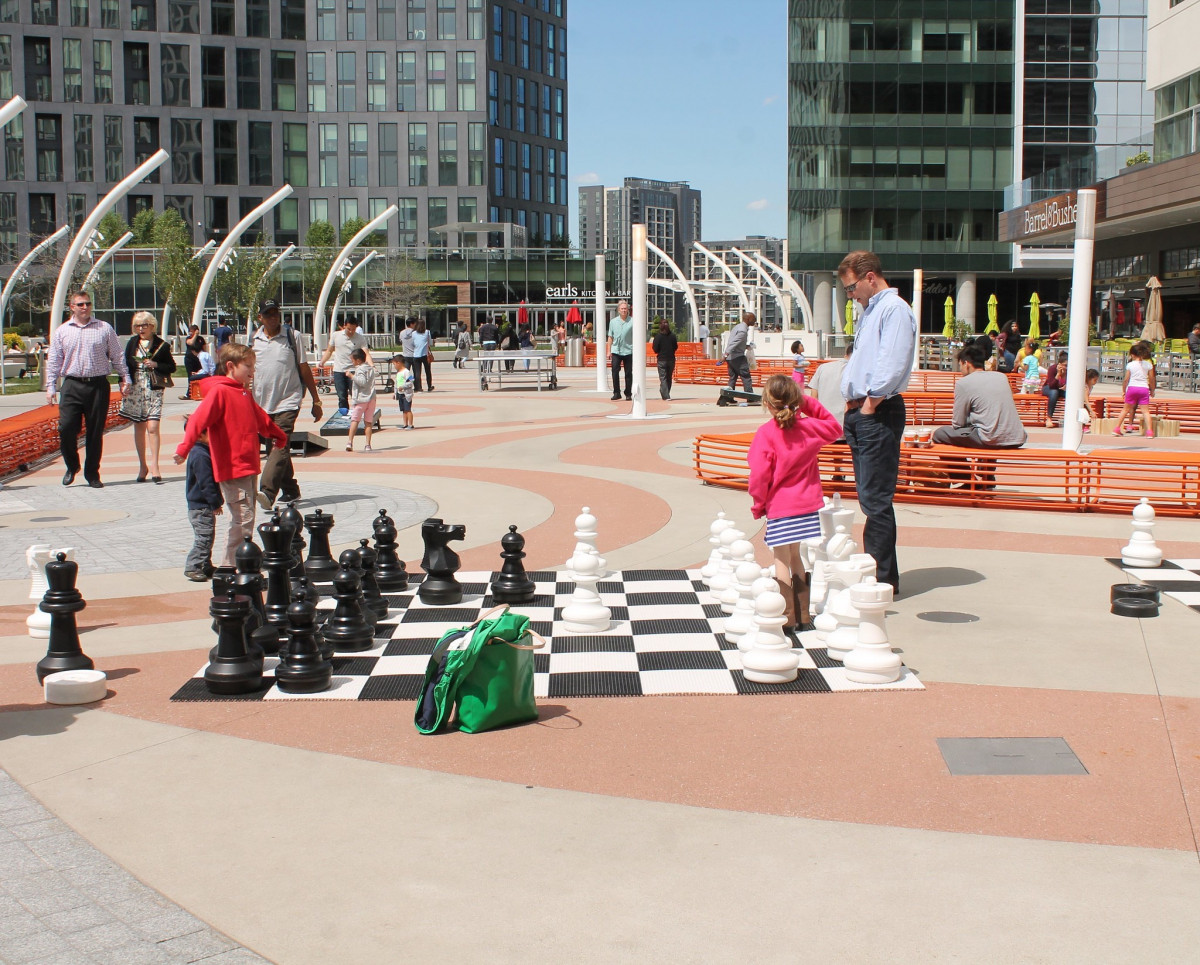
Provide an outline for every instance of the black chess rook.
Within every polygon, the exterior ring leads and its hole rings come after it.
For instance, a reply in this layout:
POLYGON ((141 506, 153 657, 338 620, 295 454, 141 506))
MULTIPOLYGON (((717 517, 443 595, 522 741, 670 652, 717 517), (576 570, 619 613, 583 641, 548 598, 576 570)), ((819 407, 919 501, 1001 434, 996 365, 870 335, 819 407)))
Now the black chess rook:
POLYGON ((463 594, 462 587, 454 575, 460 569, 460 558, 447 544, 451 541, 465 540, 466 528, 460 524, 446 524, 439 518, 429 518, 423 522, 421 531, 425 549, 421 565, 426 575, 418 589, 418 596, 422 602, 431 605, 453 605, 462 601, 463 594))
POLYGON ((49 640, 47 653, 35 667, 39 684, 49 674, 65 671, 94 669, 94 662, 81 649, 75 614, 86 607, 86 603, 77 589, 78 564, 66 558, 65 553, 58 553, 55 558, 47 563, 45 569, 48 587, 38 608, 50 614, 49 640))
POLYGON ((408 574, 404 563, 399 557, 397 551, 397 529, 394 522, 387 514, 386 509, 380 509, 377 517, 373 523, 373 529, 377 559, 375 567, 375 577, 380 590, 385 593, 397 593, 408 588, 408 574))
POLYGON ((306 574, 310 580, 331 580, 338 569, 338 565, 331 552, 329 540, 329 534, 334 525, 334 517, 323 513, 322 509, 317 509, 314 513, 304 516, 304 522, 309 534, 309 552, 305 565, 306 574))
POLYGON ((509 526, 509 531, 501 540, 503 565, 499 573, 491 583, 492 598, 496 603, 523 604, 532 602, 536 593, 536 584, 528 578, 523 564, 525 539, 514 524, 509 526))
POLYGON ((203 674, 208 691, 217 695, 231 695, 251 693, 262 688, 263 662, 248 651, 245 630, 245 623, 250 607, 249 598, 230 593, 226 596, 212 598, 209 611, 218 624, 217 652, 212 657, 203 674))

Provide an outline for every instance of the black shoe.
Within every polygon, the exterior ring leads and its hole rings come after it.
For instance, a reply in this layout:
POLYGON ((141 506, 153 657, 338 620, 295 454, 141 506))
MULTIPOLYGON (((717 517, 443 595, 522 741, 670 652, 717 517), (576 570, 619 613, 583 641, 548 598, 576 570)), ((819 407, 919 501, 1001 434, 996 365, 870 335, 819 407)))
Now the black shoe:
POLYGON ((620 394, 615 394, 611 396, 611 400, 614 401, 618 401, 622 400, 620 394))
POLYGON ((76 477, 78 471, 67 470, 64 474, 62 481, 62 486, 68 486, 72 484, 76 477))
POLYGON ((89 486, 94 489, 101 489, 105 487, 102 481, 98 479, 88 481, 89 486))
POLYGON ((632 396, 628 394, 623 397, 627 401, 632 401, 632 396))
POLYGON ((280 494, 285 501, 295 501, 301 499, 302 497, 300 489, 298 487, 291 489, 281 489, 280 494))

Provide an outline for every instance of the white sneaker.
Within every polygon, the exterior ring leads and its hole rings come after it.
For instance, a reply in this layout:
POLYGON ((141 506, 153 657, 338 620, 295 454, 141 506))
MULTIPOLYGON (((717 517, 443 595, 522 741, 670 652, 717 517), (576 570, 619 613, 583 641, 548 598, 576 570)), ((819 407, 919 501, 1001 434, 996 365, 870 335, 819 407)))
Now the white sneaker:
POLYGON ((274 500, 268 496, 265 492, 259 491, 256 496, 256 499, 259 505, 265 510, 271 510, 274 500))
POLYGON ((373 452, 373 447, 369 445, 365 445, 363 451, 366 452, 373 452))
POLYGON ((741 407, 746 407, 750 404, 746 401, 742 400, 738 402, 738 406, 741 407))

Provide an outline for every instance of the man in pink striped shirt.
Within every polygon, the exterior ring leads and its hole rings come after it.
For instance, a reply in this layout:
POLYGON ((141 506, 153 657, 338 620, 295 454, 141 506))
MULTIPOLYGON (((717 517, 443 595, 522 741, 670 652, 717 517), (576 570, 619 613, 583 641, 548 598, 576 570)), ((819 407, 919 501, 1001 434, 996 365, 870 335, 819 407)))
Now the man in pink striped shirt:
POLYGON ((71 318, 56 329, 52 336, 47 357, 46 378, 47 402, 54 404, 60 376, 62 381, 59 415, 60 448, 66 469, 63 479, 63 486, 70 485, 79 472, 78 437, 82 422, 86 423, 84 477, 92 488, 103 488, 100 473, 104 428, 107 418, 111 392, 107 377, 115 370, 120 378, 122 396, 129 392, 131 384, 123 349, 112 326, 91 315, 91 297, 82 290, 70 296, 71 318))

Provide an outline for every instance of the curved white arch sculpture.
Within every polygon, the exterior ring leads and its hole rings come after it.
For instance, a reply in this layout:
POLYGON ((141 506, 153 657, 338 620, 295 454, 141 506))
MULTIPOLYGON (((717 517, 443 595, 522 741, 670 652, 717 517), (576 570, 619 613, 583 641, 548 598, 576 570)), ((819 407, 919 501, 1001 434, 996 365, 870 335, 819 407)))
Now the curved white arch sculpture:
POLYGON ((2 127, 23 111, 27 105, 25 100, 18 95, 13 97, 0 108, 0 127, 2 127))
MULTIPOLYGON (((666 264, 682 285, 682 292, 691 312, 692 322, 692 333, 695 340, 699 341, 699 334, 700 314, 690 282, 677 264, 661 249, 647 239, 646 245, 648 250, 654 253, 666 264)), ((648 283, 652 284, 659 280, 648 278, 648 283)), ((667 287, 659 285, 658 287, 667 287)))
POLYGON ((783 331, 792 330, 792 317, 790 307, 785 301, 782 292, 769 273, 759 264, 750 258, 747 254, 736 247, 731 247, 731 251, 744 263, 753 270, 766 283, 778 305, 783 318, 783 331))
MULTIPOLYGON (((0 291, 0 346, 3 346, 3 336, 4 320, 8 302, 16 285, 25 274, 29 266, 40 254, 58 241, 68 233, 70 229, 69 224, 64 224, 32 249, 18 264, 0 291)), ((0 391, 6 389, 4 371, 4 366, 0 363, 0 391)), ((16 110, 12 116, 20 111, 16 110)), ((25 106, 22 100, 21 107, 25 106)))
POLYGON ((334 260, 327 275, 314 311, 313 322, 313 331, 314 343, 318 352, 323 351, 327 345, 328 337, 325 330, 324 321, 325 310, 335 277, 345 266, 351 252, 370 234, 398 213, 398 206, 393 204, 369 222, 353 236, 334 260))
POLYGON ((354 277, 370 262, 379 256, 377 251, 372 250, 356 265, 347 274, 336 298, 331 314, 331 328, 336 328, 336 322, 343 298, 351 289, 354 277))
POLYGON ((741 309, 745 312, 753 312, 753 306, 739 278, 725 262, 697 240, 693 244, 695 248, 701 252, 725 274, 733 286, 738 296, 741 309))
POLYGON ((795 304, 799 306, 803 322, 803 329, 810 331, 816 331, 811 306, 805 294, 793 277, 782 267, 768 259, 761 252, 755 251, 753 255, 757 261, 780 276, 784 286, 792 296, 795 304))
MULTIPOLYGON (((164 303, 161 329, 164 335, 168 333, 169 329, 169 324, 172 313, 172 304, 169 297, 164 303)), ((214 240, 209 240, 199 249, 194 253, 191 260, 199 260, 205 254, 215 248, 217 242, 214 240)), ((181 330, 181 334, 185 334, 185 330, 181 330)))
POLYGON ((109 261, 116 251, 125 246, 134 236, 133 232, 129 231, 116 240, 93 264, 86 277, 81 287, 86 288, 92 284, 98 276, 100 269, 109 261))

